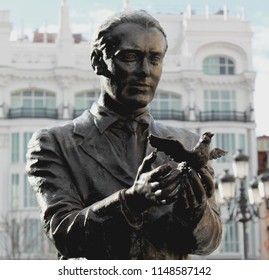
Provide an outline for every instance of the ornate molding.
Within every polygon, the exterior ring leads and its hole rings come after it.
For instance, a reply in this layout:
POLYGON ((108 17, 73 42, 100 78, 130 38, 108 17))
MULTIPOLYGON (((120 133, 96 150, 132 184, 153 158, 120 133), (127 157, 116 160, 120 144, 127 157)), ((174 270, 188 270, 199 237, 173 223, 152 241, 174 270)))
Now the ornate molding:
POLYGON ((4 87, 7 86, 12 78, 11 79, 11 75, 7 74, 0 74, 0 87, 4 87))
POLYGON ((84 81, 93 83, 98 82, 99 87, 99 79, 94 73, 89 70, 82 70, 73 68, 69 69, 54 68, 45 70, 33 69, 23 69, 13 68, 9 67, 4 69, 0 75, 0 86, 4 87, 11 83, 15 81, 24 81, 28 83, 36 84, 40 81, 44 81, 57 82, 62 87, 70 86, 75 82, 79 82, 84 81))
POLYGON ((254 90, 255 80, 256 74, 253 72, 245 72, 239 75, 229 76, 209 76, 200 71, 180 71, 176 73, 164 73, 162 77, 162 83, 180 83, 189 91, 193 90, 200 86, 212 86, 239 87, 243 87, 245 90, 252 91, 254 90))
POLYGON ((57 58, 55 51, 48 51, 48 49, 41 51, 36 51, 36 49, 35 48, 33 52, 33 49, 30 48, 24 51, 16 51, 12 54, 11 59, 11 63, 13 66, 22 65, 23 67, 31 65, 38 65, 39 67, 43 65, 45 68, 48 64, 52 67, 56 64, 57 58))

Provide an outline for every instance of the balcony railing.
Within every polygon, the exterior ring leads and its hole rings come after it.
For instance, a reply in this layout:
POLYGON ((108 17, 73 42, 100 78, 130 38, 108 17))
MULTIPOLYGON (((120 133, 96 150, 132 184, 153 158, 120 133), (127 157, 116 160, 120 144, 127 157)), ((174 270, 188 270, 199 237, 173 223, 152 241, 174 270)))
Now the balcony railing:
MULTIPOLYGON (((179 120, 184 121, 185 119, 186 121, 185 116, 183 111, 171 110, 166 110, 150 109, 150 111, 152 115, 155 119, 170 120, 179 120)), ((78 110, 74 110, 73 116, 74 118, 79 116, 80 115, 84 112, 84 109, 76 109, 78 110)))
POLYGON ((150 111, 152 115, 155 119, 169 120, 173 120, 186 121, 187 119, 185 117, 184 111, 172 110, 166 110, 150 109, 150 111))
POLYGON ((58 114, 57 109, 39 108, 27 108, 21 107, 23 108, 15 108, 9 109, 8 118, 12 119, 17 118, 45 118, 56 119, 58 118, 58 114))
MULTIPOLYGON (((188 112, 176 110, 171 110, 149 109, 154 118, 158 120, 169 120, 186 121, 207 122, 216 121, 239 122, 252 122, 251 114, 247 112, 231 111, 207 111, 196 113, 196 118, 190 120, 188 112)), ((19 118, 40 118, 59 119, 68 118, 72 119, 77 117, 83 113, 84 109, 75 109, 71 114, 72 110, 69 111, 68 116, 64 117, 62 110, 43 108, 10 108, 4 118, 14 119, 19 118)))
POLYGON ((212 121, 223 121, 242 122, 250 122, 250 115, 245 112, 231 111, 203 111, 205 112, 200 112, 199 117, 199 121, 203 122, 212 121))

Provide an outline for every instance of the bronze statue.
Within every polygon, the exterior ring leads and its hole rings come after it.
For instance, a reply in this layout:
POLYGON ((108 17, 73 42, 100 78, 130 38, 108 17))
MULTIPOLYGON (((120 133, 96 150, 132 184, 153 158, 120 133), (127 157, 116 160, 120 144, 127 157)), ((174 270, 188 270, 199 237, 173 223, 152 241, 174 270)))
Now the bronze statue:
POLYGON ((41 221, 47 236, 55 245, 61 259, 78 258, 95 259, 187 259, 189 254, 205 255, 214 251, 220 243, 222 226, 214 198, 214 186, 212 174, 203 166, 198 172, 190 167, 184 179, 178 177, 178 164, 163 153, 157 153, 148 141, 149 134, 178 140, 189 150, 198 142, 199 136, 185 129, 168 127, 154 121, 147 106, 153 99, 162 71, 163 59, 167 49, 167 41, 165 33, 157 20, 144 11, 131 11, 117 14, 105 21, 98 30, 91 54, 91 64, 96 74, 100 77, 101 84, 100 99, 79 117, 63 125, 41 130, 35 133, 29 143, 26 168, 29 180, 39 202, 41 211, 41 221), (184 183, 184 189, 180 191, 180 185, 184 183))

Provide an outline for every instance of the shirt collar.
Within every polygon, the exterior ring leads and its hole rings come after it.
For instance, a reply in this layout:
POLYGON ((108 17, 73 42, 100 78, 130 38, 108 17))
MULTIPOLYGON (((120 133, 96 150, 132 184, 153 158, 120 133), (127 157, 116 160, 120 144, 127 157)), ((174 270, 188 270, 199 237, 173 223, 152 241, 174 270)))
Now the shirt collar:
POLYGON ((131 115, 127 117, 125 117, 121 116, 105 107, 97 103, 99 102, 95 102, 92 106, 90 110, 91 114, 93 115, 95 124, 100 132, 101 134, 113 124, 118 121, 120 120, 127 121, 134 120, 140 123, 142 123, 148 126, 149 126, 151 118, 149 112, 148 107, 144 110, 138 114, 136 115, 131 115))

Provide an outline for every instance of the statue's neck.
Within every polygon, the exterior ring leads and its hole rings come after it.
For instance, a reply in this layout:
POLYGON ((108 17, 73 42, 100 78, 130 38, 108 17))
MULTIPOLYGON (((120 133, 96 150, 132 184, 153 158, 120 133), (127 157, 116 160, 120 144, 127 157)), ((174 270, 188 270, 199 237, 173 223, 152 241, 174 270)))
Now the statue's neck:
POLYGON ((116 101, 117 100, 112 99, 108 93, 101 93, 98 102, 98 104, 109 109, 109 110, 114 112, 124 117, 132 116, 136 116, 140 114, 148 109, 148 107, 145 107, 137 109, 133 109, 116 101))

